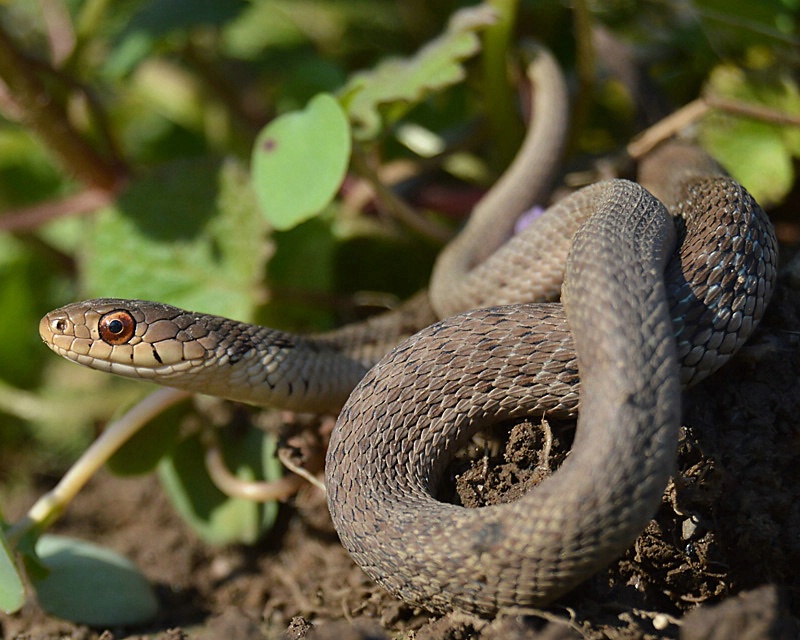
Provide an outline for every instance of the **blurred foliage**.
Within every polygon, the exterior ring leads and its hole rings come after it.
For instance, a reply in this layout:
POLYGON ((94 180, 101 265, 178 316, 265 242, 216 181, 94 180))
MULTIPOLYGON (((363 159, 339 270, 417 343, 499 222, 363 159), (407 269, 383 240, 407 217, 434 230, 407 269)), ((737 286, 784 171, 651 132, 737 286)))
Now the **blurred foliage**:
MULTIPOLYGON (((137 297, 302 331, 319 330, 361 317, 363 300, 389 306, 424 285, 443 234, 468 213, 471 191, 489 186, 502 171, 523 126, 515 98, 519 75, 514 48, 523 38, 539 38, 557 54, 573 87, 575 122, 568 164, 581 169, 603 154, 616 153, 643 128, 701 95, 734 107, 716 110, 695 124, 695 134, 764 204, 779 205, 795 187, 800 131, 775 115, 800 116, 798 19, 800 0, 731 3, 726 0, 593 0, 489 0, 485 6, 462 1, 318 0, 7 0, 0 5, 0 378, 0 483, 19 475, 14 456, 39 449, 39 464, 61 466, 92 439, 91 428, 142 395, 147 386, 78 368, 53 356, 40 343, 35 329, 44 312, 75 299, 102 296, 137 297)), ((179 511, 201 535, 214 542, 253 541, 272 525, 277 507, 227 499, 210 484, 203 468, 201 436, 183 434, 177 425, 190 408, 186 402, 128 442, 109 465, 118 473, 142 473, 156 468, 179 511)), ((224 431, 219 442, 230 466, 245 480, 280 477, 272 435, 251 429, 224 431)), ((55 551, 42 561, 58 559, 72 575, 115 564, 139 595, 141 619, 152 616, 153 596, 135 569, 101 549, 55 540, 55 551)), ((75 617, 76 608, 95 600, 84 591, 62 606, 59 598, 72 593, 64 574, 33 574, 48 609, 75 617)), ((9 569, 11 549, 0 539, 0 608, 11 610, 21 602, 21 584, 9 569)), ((115 611, 115 603, 99 600, 99 609, 79 614, 88 622, 115 611)))
MULTIPOLYGON (((46 207, 78 197, 101 182, 71 165, 71 157, 48 143, 55 134, 26 117, 30 106, 11 88, 0 93, 0 364, 0 468, 13 469, 8 453, 37 446, 53 459, 70 458, 92 436, 89 427, 108 418, 115 406, 139 394, 138 386, 62 363, 41 345, 35 331, 41 314, 71 300, 106 295, 147 298, 300 330, 320 329, 360 317, 360 298, 398 300, 424 284, 439 242, 395 219, 389 202, 370 196, 376 175, 418 208, 426 223, 455 226, 451 215, 464 216, 467 206, 444 212, 426 204, 426 188, 443 189, 456 202, 466 179, 486 188, 502 170, 491 152, 499 127, 519 128, 505 116, 492 118, 483 73, 507 71, 478 63, 480 31, 447 31, 452 14, 471 3, 373 0, 59 0, 48 2, 9 0, 0 5, 0 24, 11 46, 55 106, 61 108, 71 131, 124 186, 103 207, 62 205, 56 217, 46 207), (343 182, 326 176, 324 205, 307 208, 277 231, 260 213, 248 166, 259 131, 280 116, 301 111, 321 92, 336 96, 358 133, 357 151, 375 175, 363 175, 353 162, 343 182), (405 79, 427 64, 441 73, 438 79, 405 79), (372 94, 356 91, 366 82, 372 94)), ((800 0, 729 3, 722 0, 577 1, 593 29, 608 32, 647 72, 640 90, 656 107, 645 111, 591 32, 582 30, 568 4, 555 0, 520 1, 511 44, 525 37, 538 37, 556 52, 574 86, 577 118, 570 155, 571 166, 586 166, 590 157, 618 150, 648 123, 704 93, 762 105, 797 116, 799 112, 797 21, 800 0), (589 52, 590 74, 576 52, 589 52)), ((700 123, 700 138, 753 192, 771 204, 779 204, 793 187, 800 144, 797 128, 716 112, 700 123)), ((307 175, 281 178, 290 190, 311 189, 307 175)), ((334 158, 340 175, 349 150, 343 147, 334 158)), ((519 73, 508 72, 511 88, 519 73)))
POLYGON ((158 600, 154 589, 133 563, 114 551, 78 539, 46 534, 39 539, 36 549, 39 558, 47 571, 43 575, 32 578, 39 604, 45 611, 57 616, 94 626, 129 625, 141 624, 154 618, 158 610, 158 600))
POLYGON ((236 317, 250 317, 266 259, 264 241, 266 225, 255 204, 246 169, 235 159, 222 160, 216 156, 176 159, 173 163, 144 171, 128 186, 115 203, 83 221, 88 226, 76 254, 83 279, 82 290, 87 297, 100 297, 114 291, 120 297, 179 301, 182 306, 193 309, 213 308, 215 313, 236 317))
MULTIPOLYGON (((169 456, 164 457, 158 468, 159 476, 166 491, 178 512, 204 540, 212 544, 253 544, 271 529, 278 512, 278 502, 263 503, 239 497, 231 498, 222 493, 209 478, 203 463, 205 449, 199 433, 180 441, 169 456)), ((282 474, 280 463, 275 455, 275 437, 258 429, 251 429, 241 432, 227 428, 219 433, 220 445, 224 458, 240 481, 251 482, 277 480, 282 474)))
MULTIPOLYGON (((749 186, 757 200, 766 207, 780 203, 795 183, 794 161, 800 156, 800 127, 783 127, 772 122, 733 117, 729 114, 717 112, 705 119, 701 125, 700 138, 705 147, 744 184, 749 186)), ((796 82, 788 75, 776 75, 771 71, 746 73, 742 68, 727 64, 720 64, 714 68, 709 76, 707 85, 709 94, 742 102, 748 104, 769 107, 788 114, 800 114, 800 91, 796 82)))
POLYGON ((15 557, 6 540, 2 530, 0 527, 0 577, 0 610, 8 613, 19 610, 25 602, 25 588, 21 577, 17 571, 15 557))

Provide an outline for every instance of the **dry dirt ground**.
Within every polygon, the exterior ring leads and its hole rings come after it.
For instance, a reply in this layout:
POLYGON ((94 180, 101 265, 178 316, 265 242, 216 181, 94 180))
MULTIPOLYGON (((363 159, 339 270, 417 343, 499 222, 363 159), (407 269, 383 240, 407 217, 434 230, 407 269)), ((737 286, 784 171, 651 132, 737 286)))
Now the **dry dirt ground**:
MULTIPOLYGON (((466 638, 791 638, 800 636, 800 285, 784 267, 780 285, 758 333, 722 371, 686 394, 678 470, 656 517, 626 555, 547 610, 486 620, 458 614, 438 616, 402 605, 370 582, 338 544, 320 491, 309 487, 284 506, 279 526, 256 547, 212 548, 200 542, 175 515, 153 477, 121 480, 105 474, 91 482, 55 529, 108 546, 134 559, 157 587, 162 606, 160 617, 144 629, 91 629, 48 618, 31 604, 18 614, 0 618, 5 638, 113 640, 122 638, 251 640, 265 638, 405 638, 451 640, 466 638)), ((474 447, 478 458, 456 460, 450 498, 471 505, 510 499, 549 473, 563 457, 572 437, 572 424, 516 424, 474 447), (541 455, 543 441, 552 440, 548 460, 541 455)))

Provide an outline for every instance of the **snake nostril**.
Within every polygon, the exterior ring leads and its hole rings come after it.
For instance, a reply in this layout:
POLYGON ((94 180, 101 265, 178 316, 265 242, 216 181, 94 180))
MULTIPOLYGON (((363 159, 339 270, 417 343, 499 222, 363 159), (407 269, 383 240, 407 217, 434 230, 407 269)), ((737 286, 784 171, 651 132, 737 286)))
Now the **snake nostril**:
POLYGON ((133 317, 128 311, 122 310, 117 310, 105 314, 100 320, 98 324, 98 328, 100 336, 106 343, 113 345, 120 345, 126 343, 133 337, 136 326, 136 322, 133 317))
POLYGON ((63 318, 60 318, 54 321, 53 326, 56 332, 61 333, 65 333, 68 328, 68 324, 67 320, 63 318))

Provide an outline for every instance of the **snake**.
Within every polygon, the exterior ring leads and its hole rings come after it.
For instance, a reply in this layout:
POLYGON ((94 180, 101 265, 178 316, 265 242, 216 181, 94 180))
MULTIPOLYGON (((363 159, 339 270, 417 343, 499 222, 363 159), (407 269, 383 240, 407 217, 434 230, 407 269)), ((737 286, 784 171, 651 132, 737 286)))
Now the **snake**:
POLYGON ((105 298, 73 303, 43 316, 39 329, 44 342, 59 355, 95 369, 235 400, 296 410, 339 413, 324 464, 328 507, 341 542, 365 573, 396 597, 430 610, 463 610, 489 615, 509 608, 548 605, 624 552, 653 517, 676 462, 682 389, 703 380, 733 356, 758 325, 776 284, 778 251, 774 228, 753 197, 695 145, 673 141, 654 151, 639 170, 642 184, 618 178, 589 185, 556 202, 519 234, 513 230, 520 213, 547 190, 563 147, 566 91, 558 66, 546 51, 537 50, 529 66, 534 116, 518 155, 506 173, 478 205, 464 230, 446 247, 436 263, 429 288, 395 310, 331 332, 302 336, 153 302, 105 298), (469 509, 436 499, 449 460, 477 432, 509 420, 552 416, 578 419, 572 450, 561 468, 514 503, 469 509))

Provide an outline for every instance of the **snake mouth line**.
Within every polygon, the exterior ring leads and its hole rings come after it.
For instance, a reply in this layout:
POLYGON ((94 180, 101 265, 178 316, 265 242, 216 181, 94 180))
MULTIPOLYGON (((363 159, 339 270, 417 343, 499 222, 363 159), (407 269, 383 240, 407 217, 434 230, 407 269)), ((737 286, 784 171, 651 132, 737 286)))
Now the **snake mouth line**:
POLYGON ((77 353, 52 343, 47 343, 50 348, 59 355, 78 364, 101 371, 132 379, 141 379, 163 380, 167 385, 171 378, 179 377, 197 364, 188 362, 159 367, 141 367, 107 360, 77 353))

